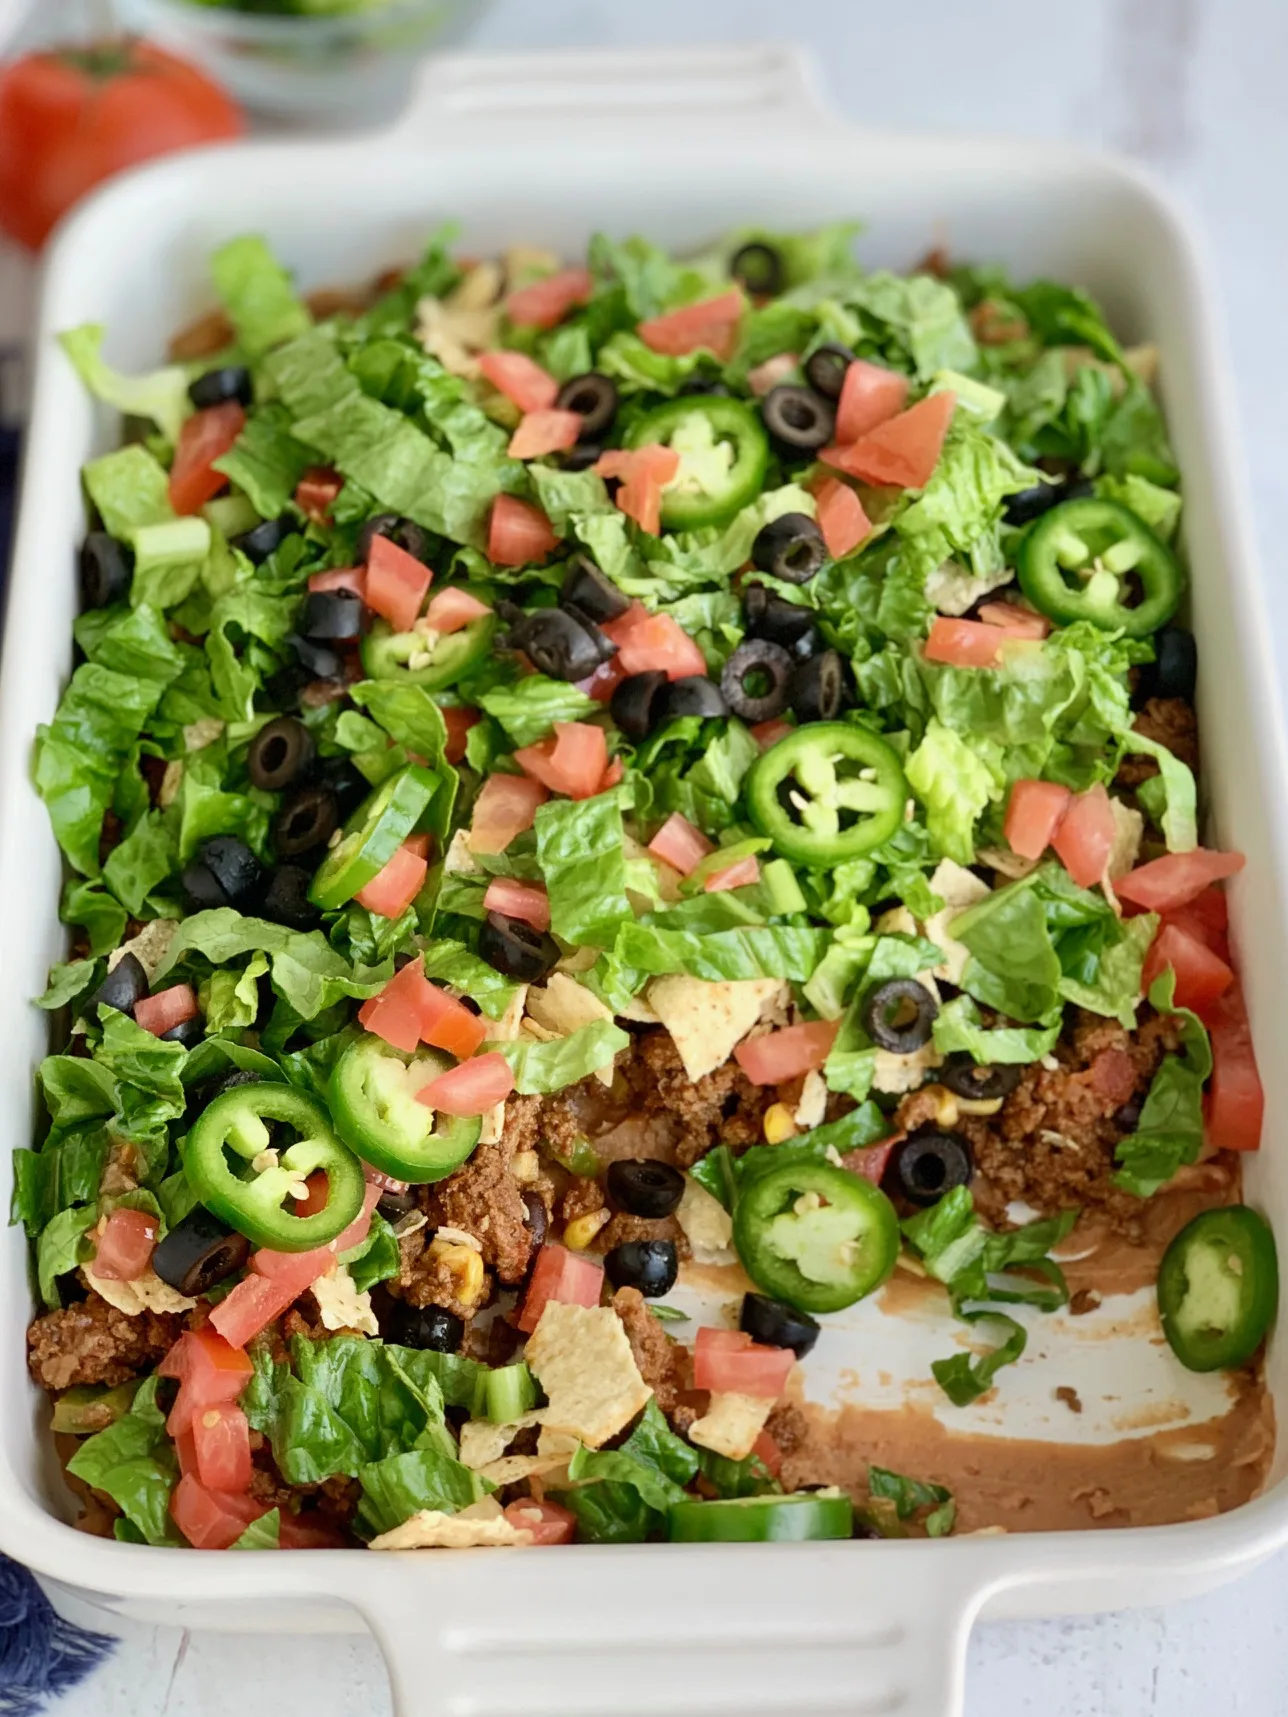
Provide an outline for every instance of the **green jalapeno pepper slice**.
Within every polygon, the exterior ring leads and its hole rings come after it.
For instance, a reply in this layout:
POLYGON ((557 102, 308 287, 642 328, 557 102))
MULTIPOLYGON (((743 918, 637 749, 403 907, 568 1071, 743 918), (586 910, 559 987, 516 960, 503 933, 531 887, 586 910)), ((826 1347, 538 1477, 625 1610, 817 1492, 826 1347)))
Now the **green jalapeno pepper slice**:
POLYGON ((816 722, 802 726, 770 748, 752 765, 746 780, 746 799, 752 822, 783 856, 812 867, 826 867, 865 854, 891 838, 902 824, 909 791, 899 757, 886 741, 867 729, 842 722, 816 722))
POLYGON ((1146 637, 1172 617, 1179 603, 1183 582, 1180 565, 1166 544, 1133 511, 1116 502, 1091 496, 1066 501, 1043 514, 1027 532, 1018 550, 1017 567, 1021 590, 1040 612, 1061 625, 1086 620, 1108 630, 1121 631, 1132 637, 1146 637))
POLYGON ((498 622, 493 614, 475 619, 459 630, 429 641, 418 632, 394 632, 385 620, 376 619, 360 645, 360 653, 364 671, 372 679, 402 681, 432 691, 450 686, 487 657, 498 622))
POLYGON ((181 1146, 184 1168, 203 1205, 258 1246, 278 1251, 303 1252, 324 1245, 348 1227, 361 1210, 365 1195, 362 1163, 338 1138, 325 1111, 316 1101, 291 1086, 264 1081, 232 1088, 207 1105, 181 1146), (327 1176, 328 1196, 324 1209, 304 1218, 291 1213, 294 1191, 319 1169, 327 1176), (297 1136, 287 1143, 282 1135, 288 1130, 297 1136))
POLYGON ((671 1542, 800 1542, 814 1540, 850 1539, 853 1532, 853 1505, 849 1496, 838 1489, 746 1497, 709 1501, 687 1500, 673 1505, 668 1512, 668 1537, 671 1542))
POLYGON ((661 499, 661 524, 670 530, 687 530, 726 523, 760 494, 769 458, 769 440, 759 417, 747 404, 729 396, 681 396, 648 412, 633 425, 626 440, 629 448, 659 444, 672 447, 681 457, 676 478, 663 487, 661 499))
POLYGON ((1157 1279, 1158 1306, 1164 1334, 1177 1357, 1188 1370, 1201 1372, 1240 1366, 1256 1352, 1274 1317, 1278 1299, 1277 1251, 1271 1228, 1260 1215, 1244 1205, 1232 1205, 1201 1212, 1176 1235, 1165 1252, 1157 1279))
POLYGON ((733 1213, 733 1242, 746 1272, 760 1290, 802 1311, 813 1313, 840 1310, 873 1292, 893 1271, 901 1247, 898 1217, 889 1199, 866 1179, 835 1166, 798 1160, 767 1169, 742 1183, 733 1213))
POLYGON ((331 1076, 328 1098, 335 1127, 343 1141, 364 1160, 390 1176, 417 1184, 437 1181, 462 1164, 477 1145, 481 1130, 481 1117, 439 1117, 416 1097, 418 1090, 452 1066, 450 1059, 423 1050, 408 1058, 376 1036, 366 1035, 344 1051, 331 1076))
POLYGON ((438 776, 418 765, 408 765, 379 785, 350 818, 337 845, 323 859, 310 886, 309 899, 324 911, 338 909, 374 879, 416 826, 438 789, 438 776))

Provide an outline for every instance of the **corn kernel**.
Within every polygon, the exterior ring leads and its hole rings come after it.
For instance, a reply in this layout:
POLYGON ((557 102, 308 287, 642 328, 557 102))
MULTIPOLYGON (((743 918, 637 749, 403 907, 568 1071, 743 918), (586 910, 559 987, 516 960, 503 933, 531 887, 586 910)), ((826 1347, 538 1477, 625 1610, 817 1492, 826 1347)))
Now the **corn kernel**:
POLYGON ((538 1179, 540 1172, 540 1161, 536 1150, 524 1150, 516 1153, 511 1162, 510 1171, 514 1179, 522 1185, 531 1184, 538 1179))
POLYGON ((796 1135, 797 1129, 792 1112, 785 1104, 777 1103, 769 1107, 764 1115, 763 1130, 765 1141, 770 1144, 778 1144, 796 1135))
POLYGON ((453 1280, 454 1291, 459 1302, 467 1308, 482 1301, 486 1285, 485 1272, 481 1255, 471 1247, 442 1241, 436 1238, 431 1244, 428 1252, 446 1267, 453 1280))
POLYGON ((957 1097, 945 1087, 938 1085, 933 1085, 928 1089, 937 1102, 935 1117, 936 1124, 942 1128, 949 1129, 955 1126, 959 1118, 959 1106, 957 1097))
POLYGON ((567 1224, 564 1230, 564 1243, 572 1250, 585 1250, 600 1231, 611 1219, 611 1212, 605 1208, 577 1218, 567 1224))
POLYGON ((999 1112, 1002 1106, 1003 1099, 998 1097, 991 1099, 969 1099, 961 1098, 957 1099, 957 1106, 961 1113, 976 1116, 990 1116, 999 1112))

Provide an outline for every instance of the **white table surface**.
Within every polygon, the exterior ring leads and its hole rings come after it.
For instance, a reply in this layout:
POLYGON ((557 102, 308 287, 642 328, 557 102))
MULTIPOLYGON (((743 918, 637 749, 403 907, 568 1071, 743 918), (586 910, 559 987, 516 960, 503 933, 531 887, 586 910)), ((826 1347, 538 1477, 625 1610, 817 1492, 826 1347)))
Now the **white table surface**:
MULTIPOLYGON (((1243 435, 1278 629, 1288 645, 1288 591, 1277 578, 1282 539, 1272 534, 1288 451, 1288 319, 1283 308, 1288 278, 1284 187, 1288 174, 1288 7, 1280 0, 924 0, 650 0, 646 6, 603 0, 496 0, 473 45, 503 49, 796 38, 816 50, 833 103, 865 123, 1072 137, 1132 153, 1158 170, 1198 209, 1214 254, 1236 366, 1243 435)), ((967 1698, 968 1717, 1209 1717, 1288 1717, 1288 1685, 1281 1670, 1288 1639, 1287 1553, 1208 1598, 1168 1608, 1077 1620, 979 1626, 972 1641, 967 1698)), ((136 1626, 104 1669, 56 1706, 57 1717, 219 1717, 243 1709, 294 1717, 385 1717, 390 1709, 386 1673, 375 1645, 365 1640, 230 1636, 136 1626)))

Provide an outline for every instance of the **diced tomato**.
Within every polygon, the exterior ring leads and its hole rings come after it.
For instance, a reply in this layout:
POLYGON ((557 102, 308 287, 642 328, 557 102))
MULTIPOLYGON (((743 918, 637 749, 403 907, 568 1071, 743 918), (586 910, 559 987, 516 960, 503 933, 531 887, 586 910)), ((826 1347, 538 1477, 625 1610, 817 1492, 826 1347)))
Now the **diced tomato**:
POLYGON ((329 1243, 329 1248, 338 1255, 352 1249, 366 1239, 370 1230, 373 1214, 380 1197, 380 1187, 369 1183, 365 1189, 362 1209, 349 1225, 335 1240, 329 1243))
POLYGON ((884 1176, 889 1158, 895 1147, 907 1135, 899 1133, 875 1145, 850 1151, 842 1159, 845 1167, 851 1172, 859 1175, 876 1185, 880 1185, 884 1176))
POLYGON ((620 484, 615 497, 616 506, 650 535, 657 535, 660 528, 662 487, 676 476, 679 468, 679 454, 673 449, 656 443, 639 448, 611 450, 602 455, 593 468, 600 476, 619 479, 620 484))
POLYGON ((584 420, 581 413, 555 408, 527 412, 514 432, 507 450, 511 458, 522 460, 532 459, 572 448, 580 437, 584 420))
POLYGON ((424 993, 430 987, 423 971, 423 956, 418 956, 401 968, 377 995, 364 1001, 359 1010, 358 1018, 363 1027, 404 1053, 413 1053, 421 1041, 424 993))
POLYGON ((1186 853, 1171 853, 1136 868, 1115 882, 1115 891, 1120 899, 1150 912, 1168 912, 1187 904, 1206 891, 1210 885, 1239 873, 1245 866, 1245 856, 1236 852, 1221 853, 1198 848, 1186 853))
POLYGON ((444 1050, 463 1060, 473 1056, 488 1034, 487 1021, 437 986, 427 982, 421 996, 421 1037, 425 1043, 444 1050))
POLYGON ((197 1477, 197 1465, 195 1439, 190 1428, 188 1431, 180 1433, 173 1438, 181 1476, 193 1475, 197 1477))
POLYGON ((353 592, 365 601, 365 569, 361 567, 344 567, 313 574, 309 577, 308 586, 310 592, 345 590, 353 592))
POLYGON ((1034 860, 1039 859, 1050 844, 1072 798, 1071 790, 1055 783, 1026 779, 1015 782, 1012 786, 1003 828, 1004 837, 1013 852, 1022 857, 1034 860))
POLYGON ((795 730, 792 724, 779 718, 774 718, 752 726, 749 731, 759 750, 765 752, 795 730))
POLYGON ((196 996, 188 984, 179 984, 142 999, 134 1006, 134 1020, 144 1029, 159 1037, 176 1026, 198 1016, 199 1010, 196 996))
POLYGON ((1052 838, 1052 846, 1074 882, 1085 888, 1093 887, 1102 877, 1114 843, 1116 826, 1108 793, 1103 785, 1099 783, 1086 791, 1073 796, 1052 838))
POLYGON ((1050 634, 1051 624, 1046 617, 1016 604, 1003 601, 981 604, 978 611, 980 620, 989 625, 1000 628, 1015 637, 1039 641, 1044 639, 1050 634))
POLYGON ((230 1323, 246 1332, 241 1338, 246 1341, 289 1307, 311 1285, 334 1268, 337 1256, 360 1244, 369 1234, 372 1214, 382 1194, 382 1186, 367 1181, 361 1211, 341 1234, 324 1246, 302 1253, 288 1253, 260 1248, 250 1259, 251 1272, 214 1310, 222 1315, 217 1327, 225 1334, 230 1323), (232 1313, 224 1316, 227 1307, 233 1307, 232 1313))
POLYGON ((525 413, 548 411, 554 407, 559 391, 559 383, 550 373, 525 354, 515 351, 484 351, 479 357, 479 368, 485 378, 525 413))
POLYGON ((616 688, 627 675, 616 655, 607 662, 600 664, 589 678, 578 683, 578 689, 596 701, 608 705, 616 688))
POLYGON ((827 447, 818 455, 823 461, 868 484, 923 489, 936 469, 956 401, 953 392, 933 393, 906 410, 875 427, 850 446, 827 447))
POLYGON ((279 1537, 280 1547, 285 1550, 335 1549, 349 1547, 351 1542, 335 1522, 314 1508, 295 1515, 285 1512, 280 1516, 279 1537))
POLYGON ((824 1066, 839 1031, 839 1021, 816 1021, 786 1027, 744 1041, 735 1046, 734 1055, 749 1081, 757 1085, 781 1084, 824 1066))
POLYGON ((786 352, 775 355, 749 371, 747 375, 747 385, 754 396, 761 397, 788 379, 796 369, 800 361, 797 353, 786 352))
POLYGON ((855 359, 847 368, 836 413, 836 443, 849 447, 883 423, 893 418, 903 410, 908 390, 908 381, 903 375, 862 359, 855 359))
POLYGON ((110 1280, 134 1281, 148 1268, 157 1240, 157 1218, 147 1212, 123 1208, 115 1211, 107 1218, 103 1232, 98 1236, 96 1253, 92 1268, 95 1275, 110 1280))
POLYGON ((494 1051, 465 1061, 432 1081, 417 1093, 417 1100, 437 1111, 456 1116, 481 1116, 509 1096, 514 1088, 514 1077, 508 1062, 502 1054, 494 1051))
POLYGON ((872 531, 872 525, 856 492, 839 478, 828 478, 816 489, 816 518, 829 555, 836 561, 854 552, 872 531))
POLYGON ((1228 899, 1221 885, 1213 885, 1188 904, 1162 914, 1162 923, 1175 925, 1206 946, 1228 964, 1232 964, 1228 930, 1228 899))
POLYGON ((331 512, 343 487, 343 478, 331 467, 312 467, 305 471, 294 492, 295 503, 308 519, 321 525, 330 525, 331 512))
POLYGON ((244 1494, 218 1492, 207 1489, 196 1476, 189 1474, 181 1478, 170 1499, 169 1510, 180 1531, 190 1544, 199 1549, 223 1550, 233 1545, 250 1524, 268 1511, 267 1504, 244 1494))
POLYGON ((298 1288, 254 1273, 243 1279, 211 1311, 210 1324, 227 1342, 240 1347, 288 1309, 309 1282, 298 1288))
POLYGON ((601 727, 579 722, 555 722, 554 737, 514 751, 515 760, 526 774, 551 790, 575 799, 586 799, 598 793, 607 765, 607 736, 601 727))
POLYGON ((713 871, 706 876, 703 885, 705 892, 712 893, 732 890, 757 883, 760 878, 760 866, 754 853, 738 860, 723 869, 713 871))
MULTIPOLYGON (((421 831, 407 836, 402 844, 408 851, 418 858, 427 859, 430 855, 433 838, 429 831, 421 831)), ((410 754, 422 767, 426 766, 424 758, 417 758, 414 754, 410 754)))
POLYGON ((1174 1004, 1178 1007, 1189 1008, 1204 1015, 1210 1005, 1234 984, 1234 973, 1230 966, 1202 942, 1193 938, 1175 924, 1165 924, 1159 931, 1146 956, 1142 972, 1142 987, 1146 994, 1156 978, 1169 968, 1175 972, 1174 1004))
POLYGON ((542 561, 558 544, 558 539, 545 513, 535 505, 506 494, 496 496, 490 513, 487 555, 495 565, 520 567, 542 561))
POLYGON ((230 450, 242 432, 246 419, 242 406, 234 400, 194 412, 182 425, 168 482, 170 504, 176 513, 182 515, 194 514, 228 485, 229 478, 214 468, 214 462, 230 450))
POLYGON ((1259 1149, 1264 1113, 1264 1098, 1244 998, 1237 983, 1212 1006, 1208 1019, 1214 1066, 1208 1089, 1205 1120, 1208 1143, 1222 1149, 1249 1151, 1259 1149))
POLYGON ((603 1263, 554 1243, 545 1243, 538 1252, 517 1324, 520 1330, 529 1335, 534 1330, 547 1303, 551 1301, 591 1307, 599 1305, 604 1276, 603 1263))
POLYGON ((732 1393, 775 1400, 782 1392, 795 1361, 795 1355, 790 1349, 770 1347, 755 1343, 744 1332, 702 1327, 697 1332, 694 1350, 694 1387, 714 1393, 732 1393))
POLYGON ((361 889, 355 897, 358 903, 374 914, 389 919, 397 919, 407 910, 424 884, 428 869, 427 860, 416 852, 405 842, 374 878, 361 889))
POLYGON ((550 929, 551 917, 549 898, 545 886, 521 882, 515 879, 496 877, 489 882, 484 898, 485 909, 519 920, 542 932, 550 929))
POLYGON ((506 1518, 514 1528, 532 1533, 533 1545, 546 1546, 571 1543, 576 1531, 576 1518, 569 1510, 551 1501, 538 1502, 529 1496, 510 1502, 503 1511, 506 1518))
POLYGON ((768 1431, 762 1430, 757 1437, 752 1448, 752 1454, 759 1459, 769 1472, 771 1477, 777 1478, 781 1471, 783 1456, 780 1448, 776 1441, 768 1431))
POLYGON ((470 846, 477 853, 486 855, 502 852, 517 835, 532 827, 537 809, 549 797, 548 790, 539 783, 524 776, 492 775, 484 782, 474 806, 469 839, 470 846))
POLYGON ((999 628, 968 620, 939 616, 932 623, 923 651, 925 659, 930 662, 969 668, 991 668, 998 665, 1004 635, 999 628))
POLYGON ((234 1404, 221 1404, 196 1412, 190 1429, 194 1440, 198 1478, 207 1489, 225 1492, 239 1492, 249 1489, 252 1473, 251 1452, 248 1421, 243 1411, 234 1404))
POLYGON ((300 1218, 306 1218, 321 1213, 326 1207, 330 1194, 329 1180, 324 1170, 317 1170, 306 1178, 307 1196, 294 1204, 294 1214, 300 1218))
POLYGON ((461 763, 466 755, 467 734, 483 718, 478 710, 467 707, 446 707, 441 710, 447 732, 447 740, 444 754, 447 762, 455 765, 461 763))
POLYGON ((610 790, 620 784, 624 777, 624 768, 620 756, 609 761, 602 777, 597 791, 601 793, 610 790))
POLYGON ((388 621, 395 632, 410 632, 417 618, 433 578, 432 570, 385 535, 374 535, 367 560, 364 599, 368 606, 388 621))
POLYGON ((450 634, 462 629, 468 624, 493 612, 489 605, 458 587, 452 587, 434 594, 426 608, 424 618, 429 628, 440 634, 450 634))
POLYGON ((708 856, 716 850, 714 844, 682 815, 677 812, 671 815, 648 844, 647 851, 686 877, 708 856))
MULTIPOLYGON (((198 1330, 185 1332, 164 1357, 158 1368, 159 1375, 178 1378, 180 1388, 167 1422, 167 1428, 171 1436, 188 1431, 195 1413, 236 1400, 253 1374, 253 1364, 240 1345, 231 1344, 220 1329, 206 1326, 198 1330)), ((227 1300, 214 1309, 222 1310, 227 1300)))
POLYGON ((593 291, 593 277, 586 268, 577 267, 562 271, 514 290, 505 299, 506 314, 515 325, 547 329, 556 326, 571 309, 588 301, 593 291))
POLYGON ((744 307, 744 300, 740 291, 735 288, 723 294, 640 323, 637 329, 638 336, 653 350, 671 356, 681 356, 705 347, 725 363, 732 357, 737 345, 739 325, 744 307))
POLYGON ((651 615, 636 601, 624 616, 605 624, 602 629, 619 650, 614 661, 620 664, 625 676, 651 670, 665 671, 670 679, 706 674, 706 664, 700 648, 682 629, 672 616, 664 614, 651 615))

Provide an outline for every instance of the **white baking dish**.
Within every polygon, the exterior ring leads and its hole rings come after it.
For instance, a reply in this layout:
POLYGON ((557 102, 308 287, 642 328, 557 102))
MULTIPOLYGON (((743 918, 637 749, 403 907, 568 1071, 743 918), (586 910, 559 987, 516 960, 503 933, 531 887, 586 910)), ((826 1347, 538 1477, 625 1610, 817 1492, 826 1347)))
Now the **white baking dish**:
MULTIPOLYGON (((0 897, 9 903, 0 1090, 14 1145, 30 1136, 33 1065, 44 1050, 44 1019, 26 1004, 64 947, 57 921, 58 855, 27 771, 33 729, 51 715, 69 667, 75 543, 83 526, 77 468, 111 434, 52 345, 54 331, 90 319, 109 325, 111 357, 128 366, 154 362, 167 333, 208 302, 203 270, 210 247, 239 230, 263 229, 307 285, 359 277, 412 253, 438 220, 460 217, 466 249, 484 250, 523 238, 575 252, 597 226, 684 245, 746 220, 791 228, 857 214, 867 222, 866 260, 907 267, 932 241, 1030 273, 1077 279, 1102 297, 1123 336, 1159 342, 1168 415, 1185 476, 1195 624, 1202 640, 1204 773, 1214 834, 1250 857, 1231 903, 1269 1104, 1265 1150, 1249 1165, 1248 1194, 1288 1236, 1288 1061, 1276 1051, 1287 957, 1288 762, 1220 345, 1206 283, 1187 232, 1156 190, 1124 167, 1059 146, 872 134, 826 118, 792 54, 755 48, 732 53, 445 61, 429 68, 416 107, 390 134, 360 143, 244 147, 189 156, 121 181, 78 215, 53 247, 45 280, 36 394, 0 681, 0 897)), ((1223 1518, 1150 1530, 748 1550, 710 1546, 376 1556, 361 1552, 221 1557, 127 1546, 74 1533, 44 1427, 44 1399, 26 1383, 23 1334, 29 1307, 25 1243, 12 1229, 0 1258, 6 1311, 0 1322, 0 1546, 51 1580, 120 1613, 204 1627, 330 1629, 371 1626, 387 1650, 399 1711, 493 1717, 576 1717, 580 1714, 897 1712, 935 1717, 959 1709, 965 1636, 975 1614, 1014 1615, 1174 1600, 1236 1575, 1288 1539, 1282 1459, 1261 1499, 1223 1518)), ((1271 1355, 1271 1389, 1288 1402, 1283 1342, 1271 1355)))

